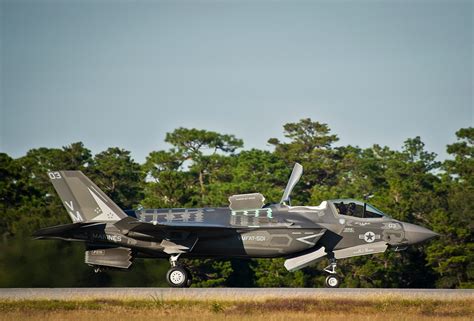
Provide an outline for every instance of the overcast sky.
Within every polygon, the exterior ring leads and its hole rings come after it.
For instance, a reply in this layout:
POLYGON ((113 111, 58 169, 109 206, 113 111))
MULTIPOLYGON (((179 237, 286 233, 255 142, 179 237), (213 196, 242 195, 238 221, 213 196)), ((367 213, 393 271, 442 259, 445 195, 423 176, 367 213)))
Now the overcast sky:
POLYGON ((80 140, 95 153, 114 145, 130 150, 137 161, 142 162, 150 151, 169 147, 164 142, 164 134, 180 126, 197 128, 232 134, 244 140, 245 148, 268 148, 266 141, 271 137, 282 138, 282 124, 308 117, 327 124, 341 138, 339 143, 367 147, 375 143, 399 149, 407 137, 421 136, 428 149, 446 157, 445 146, 455 140, 455 130, 473 125, 473 1, 151 1, 8 1, 1 1, 1 81, 0 150, 18 158, 34 147, 60 147, 80 140))

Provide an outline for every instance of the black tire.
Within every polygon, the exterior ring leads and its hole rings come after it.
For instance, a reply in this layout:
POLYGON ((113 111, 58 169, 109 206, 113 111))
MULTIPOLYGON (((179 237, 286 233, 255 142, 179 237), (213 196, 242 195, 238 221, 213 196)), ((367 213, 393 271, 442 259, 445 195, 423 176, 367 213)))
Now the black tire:
POLYGON ((173 267, 167 272, 166 277, 168 284, 172 287, 187 287, 187 285, 190 279, 189 275, 185 268, 184 268, 180 266, 175 266, 177 267, 173 267))
POLYGON ((337 288, 339 287, 341 282, 339 277, 336 275, 328 275, 325 281, 325 286, 328 288, 337 288))
POLYGON ((186 267, 183 268, 186 270, 186 271, 188 275, 188 279, 186 284, 185 287, 189 287, 191 286, 193 277, 191 271, 186 267))

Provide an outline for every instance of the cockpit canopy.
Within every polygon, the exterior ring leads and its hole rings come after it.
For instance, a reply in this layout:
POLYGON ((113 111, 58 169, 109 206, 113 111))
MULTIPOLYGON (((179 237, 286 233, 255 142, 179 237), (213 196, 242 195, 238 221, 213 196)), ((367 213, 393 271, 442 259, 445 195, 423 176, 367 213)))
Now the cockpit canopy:
POLYGON ((335 206, 337 210, 340 215, 345 215, 357 217, 362 218, 381 218, 387 215, 378 209, 371 205, 357 200, 351 199, 336 199, 328 201, 335 206))

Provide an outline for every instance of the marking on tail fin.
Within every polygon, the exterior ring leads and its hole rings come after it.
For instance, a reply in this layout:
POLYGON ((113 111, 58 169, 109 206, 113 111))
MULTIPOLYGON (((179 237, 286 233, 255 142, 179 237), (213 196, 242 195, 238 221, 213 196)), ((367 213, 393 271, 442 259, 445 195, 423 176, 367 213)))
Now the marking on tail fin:
POLYGON ((73 201, 69 201, 68 203, 68 201, 64 201, 65 205, 72 211, 74 211, 73 201))
POLYGON ((49 176, 51 180, 58 179, 62 179, 62 177, 60 173, 58 172, 48 172, 48 176, 49 176))
POLYGON ((90 186, 90 190, 91 188, 96 194, 98 196, 106 203, 108 203, 108 200, 101 195, 93 186, 90 186))
POLYGON ((96 202, 98 206, 95 210, 93 211, 99 215, 95 217, 91 220, 93 221, 116 221, 120 220, 120 217, 97 195, 89 188, 88 189, 89 191, 93 197, 96 202))
POLYGON ((78 212, 80 211, 76 211, 76 214, 73 213, 75 212, 69 211, 68 212, 69 214, 74 223, 79 222, 80 222, 84 221, 80 213, 78 212))
POLYGON ((74 208, 73 201, 64 201, 65 204, 67 208, 69 208, 68 212, 70 216, 74 223, 84 221, 83 217, 82 216, 79 211, 76 211, 76 213, 74 213, 74 208))

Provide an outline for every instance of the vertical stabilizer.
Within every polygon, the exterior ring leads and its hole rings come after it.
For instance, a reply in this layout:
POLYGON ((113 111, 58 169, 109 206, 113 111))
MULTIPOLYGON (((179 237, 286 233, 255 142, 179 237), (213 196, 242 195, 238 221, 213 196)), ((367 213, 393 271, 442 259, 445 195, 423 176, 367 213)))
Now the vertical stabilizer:
POLYGON ((119 221, 127 216, 118 206, 87 177, 80 171, 56 171, 47 173, 55 189, 61 198, 62 202, 73 222, 108 221, 119 221))

